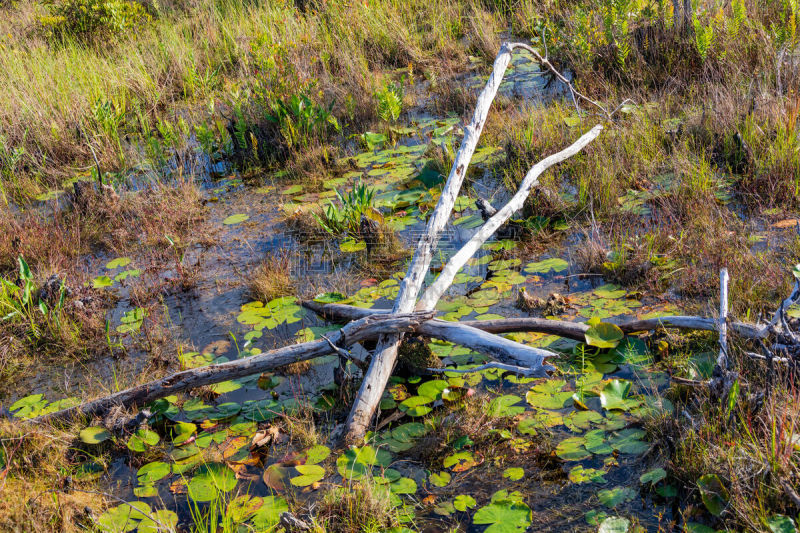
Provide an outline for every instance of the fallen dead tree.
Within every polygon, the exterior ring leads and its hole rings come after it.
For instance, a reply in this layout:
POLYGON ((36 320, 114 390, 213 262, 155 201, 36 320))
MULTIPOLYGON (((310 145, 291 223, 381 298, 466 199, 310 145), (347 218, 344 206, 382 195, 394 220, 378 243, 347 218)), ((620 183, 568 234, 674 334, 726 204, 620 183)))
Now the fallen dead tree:
MULTIPOLYGON (((585 333, 589 328, 588 324, 562 320, 528 317, 502 319, 450 322, 439 319, 433 319, 422 322, 415 330, 416 333, 435 338, 443 338, 433 333, 440 331, 437 326, 441 323, 478 329, 488 333, 498 334, 517 332, 533 332, 554 335, 579 341, 585 341, 585 333)), ((616 324, 626 334, 662 329, 675 329, 705 331, 719 331, 720 323, 719 319, 696 316, 665 316, 655 318, 628 320, 616 324)), ((389 314, 390 309, 366 309, 337 303, 323 304, 312 301, 305 301, 303 306, 315 312, 327 320, 335 322, 346 322, 370 316, 389 314)), ((761 340, 769 333, 769 327, 740 322, 729 322, 727 325, 731 333, 745 340, 761 340)))
POLYGON ((335 353, 332 345, 346 345, 376 338, 380 334, 388 332, 409 332, 433 314, 424 313, 367 316, 346 325, 340 330, 323 339, 293 345, 237 360, 183 371, 77 406, 32 419, 33 422, 49 422, 74 419, 81 416, 88 417, 103 415, 116 406, 139 407, 163 397, 203 386, 270 371, 285 365, 335 353))

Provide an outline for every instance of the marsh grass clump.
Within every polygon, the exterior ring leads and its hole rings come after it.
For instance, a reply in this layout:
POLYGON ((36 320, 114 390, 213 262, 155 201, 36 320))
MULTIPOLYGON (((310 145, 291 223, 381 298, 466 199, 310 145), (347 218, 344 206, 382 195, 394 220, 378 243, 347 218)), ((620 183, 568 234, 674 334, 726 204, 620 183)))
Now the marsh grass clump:
POLYGON ((152 18, 143 5, 137 2, 125 0, 51 0, 49 4, 50 15, 40 18, 41 30, 49 39, 65 41, 72 39, 88 42, 99 42, 114 38, 123 38, 127 32, 139 29, 150 22, 152 18))
MULTIPOLYGON (((797 484, 800 468, 795 447, 800 416, 796 407, 797 393, 791 387, 786 389, 780 376, 778 385, 766 396, 758 392, 764 384, 761 379, 741 380, 738 393, 722 401, 722 405, 710 400, 703 389, 694 388, 689 392, 688 412, 692 419, 689 423, 678 423, 673 417, 650 421, 657 429, 660 438, 667 441, 669 449, 674 450, 670 465, 671 474, 684 485, 699 487, 698 495, 704 494, 704 480, 712 480, 722 486, 722 499, 720 508, 708 507, 717 524, 754 531, 767 529, 771 519, 778 514, 793 515, 796 511, 792 502, 792 494, 797 484)), ((704 508, 704 502, 698 501, 699 509, 704 508)), ((691 520, 691 515, 686 515, 685 520, 691 520)), ((749 372, 740 375, 755 376, 749 372)))
POLYGON ((353 533, 385 531, 401 525, 397 510, 391 502, 391 494, 386 486, 377 484, 366 476, 361 480, 352 482, 349 486, 332 488, 325 493, 315 508, 315 520, 326 532, 335 533, 353 533))
POLYGON ((263 302, 268 302, 279 297, 293 295, 296 290, 296 285, 291 276, 290 268, 292 259, 289 253, 269 256, 260 262, 249 276, 248 289, 252 297, 263 302))
MULTIPOLYGON (((83 531, 92 524, 92 514, 101 514, 106 505, 103 497, 95 494, 94 477, 87 471, 82 473, 75 453, 70 447, 75 435, 71 430, 61 430, 47 426, 35 426, 22 422, 3 420, 0 424, 0 468, 2 472, 2 485, 7 494, 16 494, 14 498, 5 498, 4 505, 0 506, 0 520, 8 530, 39 532, 52 531, 83 531)), ((96 458, 96 462, 102 465, 103 458, 96 458)))

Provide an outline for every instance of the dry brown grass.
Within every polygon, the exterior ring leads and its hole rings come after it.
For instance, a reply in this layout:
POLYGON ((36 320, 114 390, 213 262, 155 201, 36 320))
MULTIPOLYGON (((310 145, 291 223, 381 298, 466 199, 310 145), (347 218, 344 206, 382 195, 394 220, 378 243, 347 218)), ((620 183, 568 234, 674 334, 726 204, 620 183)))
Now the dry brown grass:
POLYGON ((248 276, 248 284, 250 296, 265 303, 279 297, 293 295, 296 291, 296 287, 290 273, 291 257, 288 253, 268 256, 258 264, 248 276))
POLYGON ((70 448, 74 438, 73 433, 44 426, 33 426, 22 422, 0 421, 0 447, 2 454, 0 477, 0 520, 5 531, 22 532, 64 532, 83 531, 92 524, 91 516, 100 516, 106 505, 104 496, 83 491, 97 491, 93 481, 74 475, 78 462, 70 448))

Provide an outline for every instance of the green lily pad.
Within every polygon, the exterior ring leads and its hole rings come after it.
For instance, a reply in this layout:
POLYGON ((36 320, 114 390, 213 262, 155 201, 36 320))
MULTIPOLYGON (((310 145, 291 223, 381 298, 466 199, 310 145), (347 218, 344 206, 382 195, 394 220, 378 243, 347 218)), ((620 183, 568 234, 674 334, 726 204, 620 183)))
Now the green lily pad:
POLYGON ((245 214, 234 214, 227 217, 223 220, 223 225, 233 225, 238 224, 245 221, 249 219, 249 215, 245 214))
POLYGON ((519 415, 526 410, 523 406, 514 405, 522 401, 521 397, 514 395, 503 395, 492 400, 487 408, 487 414, 492 417, 507 417, 519 415))
POLYGON ((392 482, 389 486, 392 493, 397 494, 412 494, 416 493, 417 489, 417 484, 413 479, 406 477, 401 477, 396 481, 392 482))
POLYGON ((497 491, 492 497, 491 503, 479 509, 473 517, 473 524, 480 525, 489 525, 483 532, 490 533, 522 533, 532 524, 532 511, 524 502, 521 494, 517 492, 509 493, 505 490, 497 491))
POLYGON ((162 461, 156 461, 143 465, 136 472, 137 480, 140 484, 151 484, 164 478, 170 474, 171 470, 170 465, 162 461))
POLYGON ((508 479, 512 481, 518 481, 524 477, 524 469, 517 467, 512 467, 505 469, 503 473, 503 477, 508 479))
POLYGON ((651 470, 641 475, 639 479, 642 484, 650 483, 650 484, 654 485, 666 478, 667 474, 665 470, 659 467, 651 470))
POLYGON ((127 257, 121 257, 110 261, 105 265, 106 269, 113 270, 122 267, 126 266, 131 263, 131 259, 127 257))
POLYGON ((81 441, 87 444, 95 445, 104 442, 112 437, 109 431, 103 427, 87 427, 80 431, 79 437, 81 441))
POLYGON ((524 271, 529 274, 545 274, 551 272, 559 273, 558 272, 566 271, 569 265, 564 259, 558 258, 550 258, 542 261, 531 263, 525 266, 524 271))
POLYGON ((114 282, 109 276, 103 275, 94 279, 92 283, 93 288, 97 289, 112 286, 114 282))
POLYGON ((588 345, 604 349, 609 348, 615 348, 625 336, 623 331, 615 324, 600 322, 590 327, 585 333, 585 340, 588 345))
POLYGON ((559 443, 556 448, 556 454, 566 461, 578 461, 586 459, 593 455, 585 448, 586 439, 583 437, 572 437, 564 440, 559 443))
POLYGON ((601 405, 608 410, 618 410, 627 411, 642 404, 640 400, 630 399, 628 397, 632 385, 630 381, 618 379, 614 379, 607 383, 600 394, 601 405))
POLYGON ((585 468, 581 465, 577 465, 570 470, 568 477, 571 482, 579 484, 586 483, 606 483, 606 479, 603 477, 606 472, 602 470, 591 468, 585 468))
POLYGON ((353 239, 347 239, 340 242, 339 247, 342 252, 348 253, 352 253, 360 251, 366 249, 366 242, 362 241, 357 241, 353 239))
POLYGON ((290 479, 291 484, 300 487, 306 487, 324 478, 325 474, 324 468, 315 464, 308 464, 304 465, 297 465, 295 468, 301 475, 290 479))
POLYGON ((429 478, 430 483, 434 486, 439 487, 443 487, 450 483, 451 477, 451 473, 444 471, 439 471, 441 472, 431 474, 429 478))
POLYGON ((597 495, 601 503, 607 507, 613 508, 625 502, 631 501, 636 495, 636 491, 630 488, 618 486, 611 489, 605 489, 598 491, 597 495))
POLYGON ((147 428, 138 428, 129 439, 126 445, 130 450, 137 452, 144 452, 147 447, 151 447, 157 445, 160 440, 160 436, 155 432, 147 428))
POLYGON ((470 508, 474 508, 477 504, 476 500, 470 495, 466 495, 462 494, 455 497, 453 503, 455 509, 463 512, 470 508))

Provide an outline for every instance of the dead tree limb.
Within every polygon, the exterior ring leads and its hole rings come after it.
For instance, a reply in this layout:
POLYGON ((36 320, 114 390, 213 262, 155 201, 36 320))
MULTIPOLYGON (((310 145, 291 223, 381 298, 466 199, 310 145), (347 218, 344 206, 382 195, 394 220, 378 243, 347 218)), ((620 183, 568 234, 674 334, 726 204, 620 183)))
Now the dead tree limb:
POLYGON ((48 422, 70 420, 81 416, 88 417, 102 415, 115 406, 139 407, 160 398, 195 388, 273 370, 285 365, 327 355, 335 352, 331 345, 344 346, 371 339, 388 332, 404 332, 411 331, 425 320, 430 318, 432 313, 420 313, 383 315, 377 314, 363 317, 344 326, 341 330, 331 333, 327 338, 293 345, 237 360, 179 372, 164 378, 133 387, 117 393, 70 408, 32 419, 33 422, 48 422))
MULTIPOLYGON (((431 318, 415 330, 423 336, 427 324, 441 322, 471 327, 495 334, 518 332, 533 332, 549 334, 580 341, 585 340, 585 333, 590 327, 584 323, 528 317, 478 321, 463 321, 455 323, 431 318)), ((626 334, 662 329, 673 329, 711 331, 718 331, 719 323, 718 319, 695 316, 665 316, 661 317, 618 322, 617 324, 626 334)), ((330 321, 338 322, 361 319, 367 316, 390 313, 389 309, 367 309, 341 304, 323 304, 307 301, 302 304, 330 321)), ((768 334, 767 327, 741 322, 732 322, 728 324, 731 333, 747 340, 761 340, 768 334)))
MULTIPOLYGON (((433 251, 452 211, 490 109, 510 60, 514 45, 503 43, 493 65, 493 71, 478 98, 472 120, 464 129, 464 136, 438 202, 428 222, 425 234, 420 238, 394 304, 393 313, 407 313, 414 309, 419 292, 433 256, 433 251)), ((370 367, 365 375, 347 420, 345 442, 354 443, 361 441, 377 408, 396 361, 400 334, 383 336, 375 351, 370 367)))
POLYGON ((567 148, 536 163, 527 173, 514 196, 500 209, 493 214, 458 252, 450 258, 435 281, 427 288, 417 305, 417 309, 433 309, 440 298, 452 283, 457 273, 491 236, 521 208, 532 190, 538 183, 539 176, 547 169, 575 155, 595 139, 603 129, 603 125, 597 125, 567 148))

